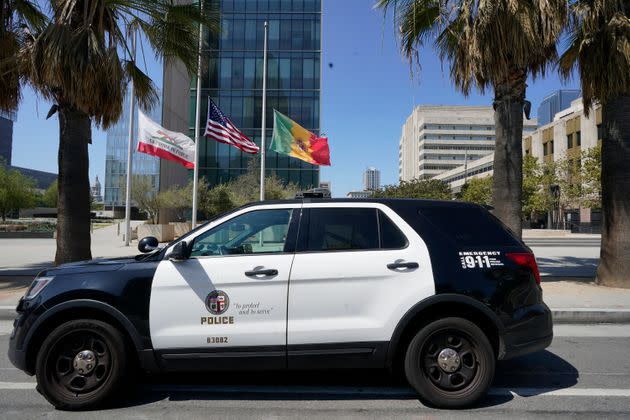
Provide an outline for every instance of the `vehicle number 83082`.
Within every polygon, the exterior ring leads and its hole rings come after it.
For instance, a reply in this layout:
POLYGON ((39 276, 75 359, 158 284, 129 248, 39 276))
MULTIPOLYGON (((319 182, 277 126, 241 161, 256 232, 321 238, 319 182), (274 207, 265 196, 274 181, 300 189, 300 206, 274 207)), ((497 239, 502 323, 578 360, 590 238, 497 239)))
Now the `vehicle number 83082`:
POLYGON ((227 344, 228 342, 228 337, 218 336, 213 336, 211 337, 207 337, 207 344, 227 344))

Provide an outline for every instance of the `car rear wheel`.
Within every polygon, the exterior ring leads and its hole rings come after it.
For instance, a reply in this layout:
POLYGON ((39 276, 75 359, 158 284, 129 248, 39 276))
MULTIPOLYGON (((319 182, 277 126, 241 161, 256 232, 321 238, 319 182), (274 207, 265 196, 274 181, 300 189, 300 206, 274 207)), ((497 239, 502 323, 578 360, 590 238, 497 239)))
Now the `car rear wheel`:
POLYGON ((55 329, 43 342, 37 356, 36 365, 36 374, 39 392, 58 409, 79 410, 97 407, 113 396, 120 387, 127 367, 124 338, 116 328, 102 321, 85 319, 66 322, 55 329))
POLYGON ((469 406, 485 395, 493 380, 496 362, 492 347, 487 337, 479 327, 466 319, 451 317, 432 322, 420 330, 410 342, 405 357, 405 374, 409 383, 418 393, 421 399, 436 407, 445 408, 456 408, 469 406))

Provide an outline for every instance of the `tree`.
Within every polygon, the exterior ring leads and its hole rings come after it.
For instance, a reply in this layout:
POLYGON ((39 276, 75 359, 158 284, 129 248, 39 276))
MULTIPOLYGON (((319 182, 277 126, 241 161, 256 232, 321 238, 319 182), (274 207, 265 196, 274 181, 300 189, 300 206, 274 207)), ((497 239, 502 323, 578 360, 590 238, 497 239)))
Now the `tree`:
POLYGON ((38 6, 35 1, 21 0, 3 0, 0 5, 0 109, 10 111, 18 108, 23 80, 23 72, 17 62, 29 33, 40 31, 46 23, 47 19, 38 6))
MULTIPOLYGON (((131 200, 140 211, 146 214, 149 223, 156 223, 159 210, 163 207, 163 197, 156 193, 155 189, 153 186, 150 176, 140 175, 133 175, 131 183, 131 200)), ((124 185, 121 189, 121 193, 124 197, 126 194, 126 189, 124 185)))
POLYGON ((601 252, 596 281, 603 285, 630 288, 630 199, 630 122, 630 1, 590 0, 577 0, 572 3, 570 10, 569 40, 570 44, 559 60, 559 68, 562 75, 568 79, 577 68, 581 83, 584 111, 588 115, 594 102, 602 103, 603 133, 601 154, 602 210, 603 219, 601 252))
POLYGON ((0 213, 3 222, 12 212, 19 212, 20 209, 33 207, 36 202, 35 181, 21 174, 18 170, 10 169, 0 162, 0 213))
POLYGON ((385 10, 393 9, 395 24, 400 33, 402 53, 413 63, 420 63, 420 51, 426 42, 432 42, 438 50, 441 58, 449 62, 451 76, 457 88, 467 95, 474 86, 482 92, 490 87, 494 92, 496 139, 493 183, 493 213, 518 235, 522 233, 522 155, 523 113, 525 106, 526 81, 529 76, 535 77, 544 73, 548 62, 556 58, 556 42, 565 25, 567 14, 567 2, 559 0, 508 0, 486 1, 461 0, 453 1, 427 0, 377 0, 377 6, 385 10))
POLYGON ((41 199, 42 203, 45 207, 53 208, 57 208, 58 198, 58 194, 57 179, 46 189, 42 195, 41 199))
POLYGON ((214 217, 220 214, 231 210, 237 207, 233 200, 230 188, 225 184, 220 184, 209 190, 204 195, 200 197, 200 211, 204 214, 207 219, 214 217))
POLYGON ((452 200, 452 193, 450 185, 440 180, 432 179, 415 179, 411 181, 401 181, 399 185, 388 185, 380 189, 374 191, 374 197, 379 198, 418 198, 444 200, 452 200))
MULTIPOLYGON (((236 206, 240 206, 260 199, 260 167, 257 159, 250 159, 246 172, 242 175, 228 182, 227 187, 230 192, 231 199, 236 206)), ((274 173, 265 177, 265 195, 267 200, 273 200, 294 198, 299 189, 297 185, 291 182, 285 183, 274 173)))
POLYGON ((458 195, 458 199, 483 205, 490 205, 492 201, 492 189, 493 181, 492 177, 485 177, 481 178, 473 178, 463 185, 461 190, 458 195))
MULTIPOLYGON (((13 16, 23 16, 13 21, 13 44, 18 44, 0 63, 0 75, 9 74, 13 76, 0 78, 0 93, 9 92, 19 98, 20 85, 14 81, 26 80, 42 97, 53 102, 49 117, 57 112, 59 118, 58 187, 59 192, 58 209, 56 264, 91 258, 90 243, 90 198, 88 145, 91 141, 91 124, 107 128, 120 117, 128 82, 133 81, 135 95, 142 109, 150 109, 159 99, 152 79, 138 67, 130 41, 138 35, 151 46, 156 56, 168 60, 180 60, 191 74, 196 70, 198 54, 198 23, 202 22, 216 35, 218 19, 208 6, 203 9, 194 4, 178 4, 173 0, 142 0, 126 1, 80 0, 49 1, 50 19, 45 25, 30 24, 18 10, 22 10, 27 3, 31 9, 36 9, 33 2, 15 0, 7 2, 14 7, 13 16), (20 20, 28 22, 26 27, 15 27, 20 20)), ((14 110, 17 106, 17 100, 3 100, 0 104, 3 109, 14 110)))

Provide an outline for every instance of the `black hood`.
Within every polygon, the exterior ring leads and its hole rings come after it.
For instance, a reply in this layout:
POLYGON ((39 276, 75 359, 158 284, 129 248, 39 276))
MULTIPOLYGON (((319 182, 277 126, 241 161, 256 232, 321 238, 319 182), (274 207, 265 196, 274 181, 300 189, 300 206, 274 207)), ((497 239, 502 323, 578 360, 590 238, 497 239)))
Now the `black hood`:
POLYGON ((73 274, 77 274, 95 272, 114 271, 119 269, 126 264, 137 262, 134 256, 130 257, 100 258, 63 264, 53 268, 48 269, 40 273, 40 275, 52 275, 73 274))

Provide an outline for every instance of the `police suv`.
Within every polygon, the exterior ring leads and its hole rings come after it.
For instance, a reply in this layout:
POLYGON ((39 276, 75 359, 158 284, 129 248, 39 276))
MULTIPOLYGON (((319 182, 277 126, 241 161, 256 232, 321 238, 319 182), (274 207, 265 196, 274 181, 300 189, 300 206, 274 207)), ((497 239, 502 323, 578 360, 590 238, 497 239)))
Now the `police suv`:
POLYGON ((15 366, 37 377, 38 389, 56 408, 85 409, 101 405, 119 390, 136 367, 146 372, 197 372, 219 370, 293 370, 343 368, 390 368, 402 371, 423 402, 439 407, 469 406, 485 394, 493 379, 497 359, 505 359, 544 349, 552 341, 552 314, 543 302, 538 269, 532 252, 483 207, 469 203, 417 200, 353 200, 309 199, 252 203, 216 218, 160 249, 155 238, 143 238, 138 247, 145 253, 134 258, 89 261, 63 265, 40 273, 18 305, 8 355, 15 366))

